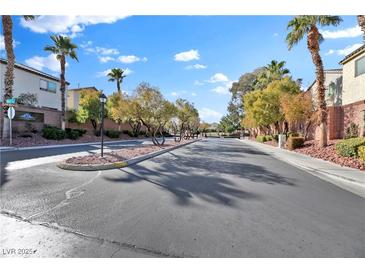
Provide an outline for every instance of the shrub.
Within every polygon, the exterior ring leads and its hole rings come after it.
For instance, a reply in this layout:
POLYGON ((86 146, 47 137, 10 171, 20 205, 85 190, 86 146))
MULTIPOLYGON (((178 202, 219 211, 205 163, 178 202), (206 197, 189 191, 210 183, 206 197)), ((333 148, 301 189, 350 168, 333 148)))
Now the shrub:
POLYGON ((359 127, 355 123, 351 122, 349 127, 346 129, 345 136, 344 138, 346 139, 358 137, 359 127))
POLYGON ((256 140, 259 142, 263 142, 261 143, 266 142, 266 136, 264 135, 258 135, 256 138, 256 140))
POLYGON ((47 139, 56 140, 60 140, 65 138, 66 132, 63 130, 59 128, 50 126, 45 126, 42 130, 42 136, 47 139))
POLYGON ((274 134, 273 136, 272 134, 272 140, 276 140, 274 141, 278 142, 279 136, 278 134, 274 134))
POLYGON ((80 136, 80 135, 78 131, 74 129, 66 128, 65 132, 66 134, 66 138, 73 140, 77 140, 80 136))
POLYGON ((80 137, 84 135, 87 131, 86 129, 74 129, 72 130, 78 131, 78 132, 80 136, 80 137))
POLYGON ((365 146, 363 145, 364 146, 359 146, 358 149, 357 153, 359 158, 363 165, 365 165, 365 146))
POLYGON ((335 147, 336 149, 337 154, 338 154, 345 157, 356 157, 357 155, 357 151, 358 147, 365 145, 365 138, 363 137, 359 137, 355 138, 352 138, 343 140, 337 143, 335 147))
POLYGON ((288 138, 287 145, 289 150, 293 150, 297 148, 302 147, 304 144, 304 137, 297 137, 291 136, 288 138))
POLYGON ((119 138, 121 133, 120 131, 114 130, 106 130, 105 135, 110 138, 119 138))
POLYGON ((273 139, 271 135, 266 135, 265 137, 266 141, 272 141, 273 139))
POLYGON ((299 137, 299 133, 295 132, 288 132, 287 135, 288 139, 290 137, 299 137))

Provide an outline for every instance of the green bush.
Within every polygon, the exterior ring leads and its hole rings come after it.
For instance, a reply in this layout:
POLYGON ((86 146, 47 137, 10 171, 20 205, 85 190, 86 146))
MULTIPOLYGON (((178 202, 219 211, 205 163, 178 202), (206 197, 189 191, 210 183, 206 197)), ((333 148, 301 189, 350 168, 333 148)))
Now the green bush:
POLYGON ((264 135, 258 135, 256 138, 256 139, 258 142, 262 142, 262 143, 267 141, 266 138, 266 136, 264 135))
POLYGON ((45 126, 42 130, 42 136, 47 139, 56 140, 61 140, 65 138, 66 134, 67 133, 63 130, 59 128, 50 126, 45 126))
POLYGON ((357 152, 359 158, 363 165, 365 165, 365 146, 363 145, 364 146, 359 146, 357 152))
POLYGON ((71 130, 77 132, 80 137, 84 135, 87 131, 88 130, 75 128, 74 129, 68 128, 64 129, 66 130, 66 133, 71 130))
POLYGON ((336 149, 337 154, 338 154, 345 157, 355 157, 359 154, 357 154, 358 147, 365 145, 365 137, 358 137, 356 138, 352 138, 343 140, 337 143, 335 147, 336 149))
POLYGON ((304 144, 304 137, 297 137, 291 136, 288 138, 287 145, 289 150, 293 150, 297 148, 302 147, 304 144))
POLYGON ((75 130, 76 129, 66 128, 65 131, 65 135, 67 139, 76 140, 80 137, 79 131, 75 130))
POLYGON ((345 139, 354 138, 358 137, 359 135, 358 136, 359 129, 358 125, 354 124, 356 123, 351 122, 349 126, 346 130, 345 137, 344 137, 345 139))
POLYGON ((114 130, 106 130, 105 135, 110 138, 119 138, 121 133, 120 131, 114 130))
POLYGON ((272 141, 273 139, 271 135, 266 135, 265 137, 266 141, 272 141))
POLYGON ((280 136, 278 134, 274 134, 273 136, 272 134, 272 140, 275 140, 277 143, 279 138, 278 136, 280 136))
POLYGON ((299 133, 295 132, 288 132, 287 135, 288 139, 290 137, 299 137, 300 136, 299 133))

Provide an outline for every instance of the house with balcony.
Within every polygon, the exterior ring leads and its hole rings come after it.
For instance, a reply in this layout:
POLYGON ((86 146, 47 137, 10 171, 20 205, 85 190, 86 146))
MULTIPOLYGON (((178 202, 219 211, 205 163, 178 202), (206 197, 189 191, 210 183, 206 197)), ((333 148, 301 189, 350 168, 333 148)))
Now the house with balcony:
MULTIPOLYGON (((31 124, 33 128, 40 130, 44 124, 53 125, 59 127, 61 126, 61 101, 60 80, 59 78, 19 63, 15 63, 14 70, 13 98, 18 98, 25 94, 30 94, 36 98, 36 102, 29 104, 23 104, 17 103, 15 108, 16 112, 13 125, 15 131, 24 131, 26 126, 27 125, 31 124)), ((4 81, 7 63, 7 60, 0 58, 0 98, 3 99, 5 90, 4 81)), ((69 84, 70 83, 66 82, 66 91, 69 84)))
POLYGON ((343 79, 342 102, 342 106, 344 114, 344 129, 348 128, 351 122, 352 122, 359 126, 359 131, 360 136, 365 136, 365 44, 360 47, 345 57, 340 63, 343 67, 343 79))

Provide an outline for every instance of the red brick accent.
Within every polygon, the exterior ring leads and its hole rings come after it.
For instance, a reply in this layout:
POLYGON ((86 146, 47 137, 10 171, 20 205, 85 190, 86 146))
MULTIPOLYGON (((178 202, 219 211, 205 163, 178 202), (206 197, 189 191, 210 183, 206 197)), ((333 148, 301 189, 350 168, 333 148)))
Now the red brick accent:
POLYGON ((359 126, 360 132, 360 136, 365 136, 365 130, 364 126, 361 127, 362 124, 363 126, 365 121, 360 121, 361 117, 360 113, 362 112, 360 111, 365 111, 365 100, 363 100, 350 104, 342 106, 343 107, 344 115, 344 132, 346 131, 346 127, 347 129, 351 123, 352 122, 359 126))

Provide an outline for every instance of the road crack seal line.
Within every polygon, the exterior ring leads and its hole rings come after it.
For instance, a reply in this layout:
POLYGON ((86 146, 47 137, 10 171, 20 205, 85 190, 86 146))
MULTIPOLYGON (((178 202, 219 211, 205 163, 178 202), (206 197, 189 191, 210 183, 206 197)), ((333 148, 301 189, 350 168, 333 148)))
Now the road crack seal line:
POLYGON ((101 175, 101 171, 97 171, 99 172, 92 178, 84 183, 66 191, 65 193, 66 199, 63 200, 59 203, 51 208, 44 211, 39 212, 27 217, 26 219, 28 220, 41 216, 54 210, 65 206, 69 204, 69 200, 79 197, 86 191, 79 191, 78 189, 86 186, 92 183, 101 175))
POLYGON ((72 234, 76 236, 84 238, 84 239, 96 241, 102 244, 105 243, 119 247, 111 256, 113 257, 116 253, 123 249, 124 250, 132 251, 141 254, 150 255, 156 257, 164 257, 177 258, 181 258, 181 256, 165 253, 161 251, 142 247, 138 247, 135 245, 130 243, 120 242, 114 240, 110 240, 99 237, 86 234, 80 232, 67 227, 61 226, 56 223, 39 222, 31 221, 13 212, 2 210, 1 209, 0 214, 7 217, 15 219, 19 221, 25 222, 35 226, 39 225, 45 227, 59 231, 72 234))

